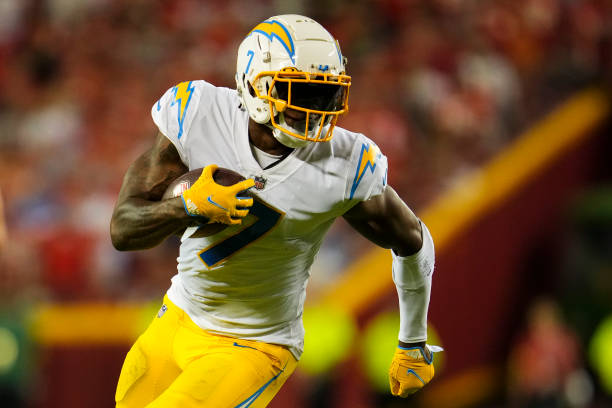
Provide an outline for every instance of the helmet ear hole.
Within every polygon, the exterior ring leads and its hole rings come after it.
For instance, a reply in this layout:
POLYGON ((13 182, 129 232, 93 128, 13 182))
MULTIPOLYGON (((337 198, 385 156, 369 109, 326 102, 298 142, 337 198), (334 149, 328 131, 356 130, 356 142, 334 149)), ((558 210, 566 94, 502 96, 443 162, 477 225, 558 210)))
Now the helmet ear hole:
POLYGON ((250 82, 247 81, 248 89, 251 96, 255 98, 256 96, 255 89, 254 91, 253 87, 250 82))

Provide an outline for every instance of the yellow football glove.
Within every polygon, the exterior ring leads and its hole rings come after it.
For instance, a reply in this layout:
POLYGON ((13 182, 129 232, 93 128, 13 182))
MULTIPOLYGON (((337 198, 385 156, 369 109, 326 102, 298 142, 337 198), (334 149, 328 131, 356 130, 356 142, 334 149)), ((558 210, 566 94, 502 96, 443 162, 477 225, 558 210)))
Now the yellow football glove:
POLYGON ((241 224, 243 218, 247 216, 249 209, 253 204, 253 198, 240 198, 236 196, 240 191, 246 190, 254 186, 254 179, 248 179, 230 186, 223 186, 216 183, 213 178, 214 173, 218 167, 217 165, 208 165, 203 169, 202 173, 198 179, 190 188, 183 192, 182 197, 186 212, 190 215, 206 217, 208 219, 208 223, 241 224), (239 209, 236 207, 242 207, 245 209, 239 209))
POLYGON ((442 347, 426 345, 430 352, 428 357, 422 347, 415 347, 405 348, 398 346, 394 355, 389 372, 389 378, 391 393, 396 396, 406 397, 414 393, 425 386, 434 377, 434 369, 433 360, 434 352, 442 351, 442 347))

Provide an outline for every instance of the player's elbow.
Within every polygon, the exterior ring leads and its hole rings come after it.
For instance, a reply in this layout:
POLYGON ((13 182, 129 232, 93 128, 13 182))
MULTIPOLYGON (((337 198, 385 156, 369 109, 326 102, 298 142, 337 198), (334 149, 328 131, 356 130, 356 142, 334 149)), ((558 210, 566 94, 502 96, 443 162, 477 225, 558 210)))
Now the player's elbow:
POLYGON ((111 240, 113 247, 119 251, 127 251, 131 249, 130 244, 130 240, 129 238, 122 229, 120 225, 120 221, 115 216, 111 219, 110 228, 110 234, 111 240))
POLYGON ((409 256, 414 254, 418 252, 421 248, 423 244, 422 230, 419 222, 417 221, 415 224, 410 226, 410 228, 406 228, 395 244, 391 247, 397 255, 402 256, 409 256))
POLYGON ((114 228, 112 222, 110 232, 111 240, 113 247, 119 251, 124 251, 128 250, 128 242, 124 237, 124 236, 116 232, 116 229, 114 228))

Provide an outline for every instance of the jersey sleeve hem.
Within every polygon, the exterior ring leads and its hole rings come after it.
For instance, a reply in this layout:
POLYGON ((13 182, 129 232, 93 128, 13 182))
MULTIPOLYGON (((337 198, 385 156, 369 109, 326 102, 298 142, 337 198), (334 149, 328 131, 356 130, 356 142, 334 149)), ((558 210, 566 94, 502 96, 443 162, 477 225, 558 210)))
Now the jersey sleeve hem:
POLYGON ((159 130, 161 134, 169 140, 173 145, 176 149, 182 162, 189 168, 189 164, 188 159, 186 155, 183 151, 183 149, 179 142, 170 137, 168 137, 165 133, 160 130, 159 130))

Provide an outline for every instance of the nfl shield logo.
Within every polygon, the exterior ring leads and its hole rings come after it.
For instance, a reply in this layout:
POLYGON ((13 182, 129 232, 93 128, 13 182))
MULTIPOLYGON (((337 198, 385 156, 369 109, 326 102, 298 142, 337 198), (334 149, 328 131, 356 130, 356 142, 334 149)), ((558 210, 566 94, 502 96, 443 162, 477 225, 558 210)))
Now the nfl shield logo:
POLYGON ((157 317, 160 318, 164 315, 167 310, 167 306, 164 304, 163 304, 158 312, 157 317))
POLYGON ((265 186, 267 180, 264 178, 260 176, 255 176, 254 179, 255 184, 254 184, 256 189, 259 190, 263 190, 265 186))

